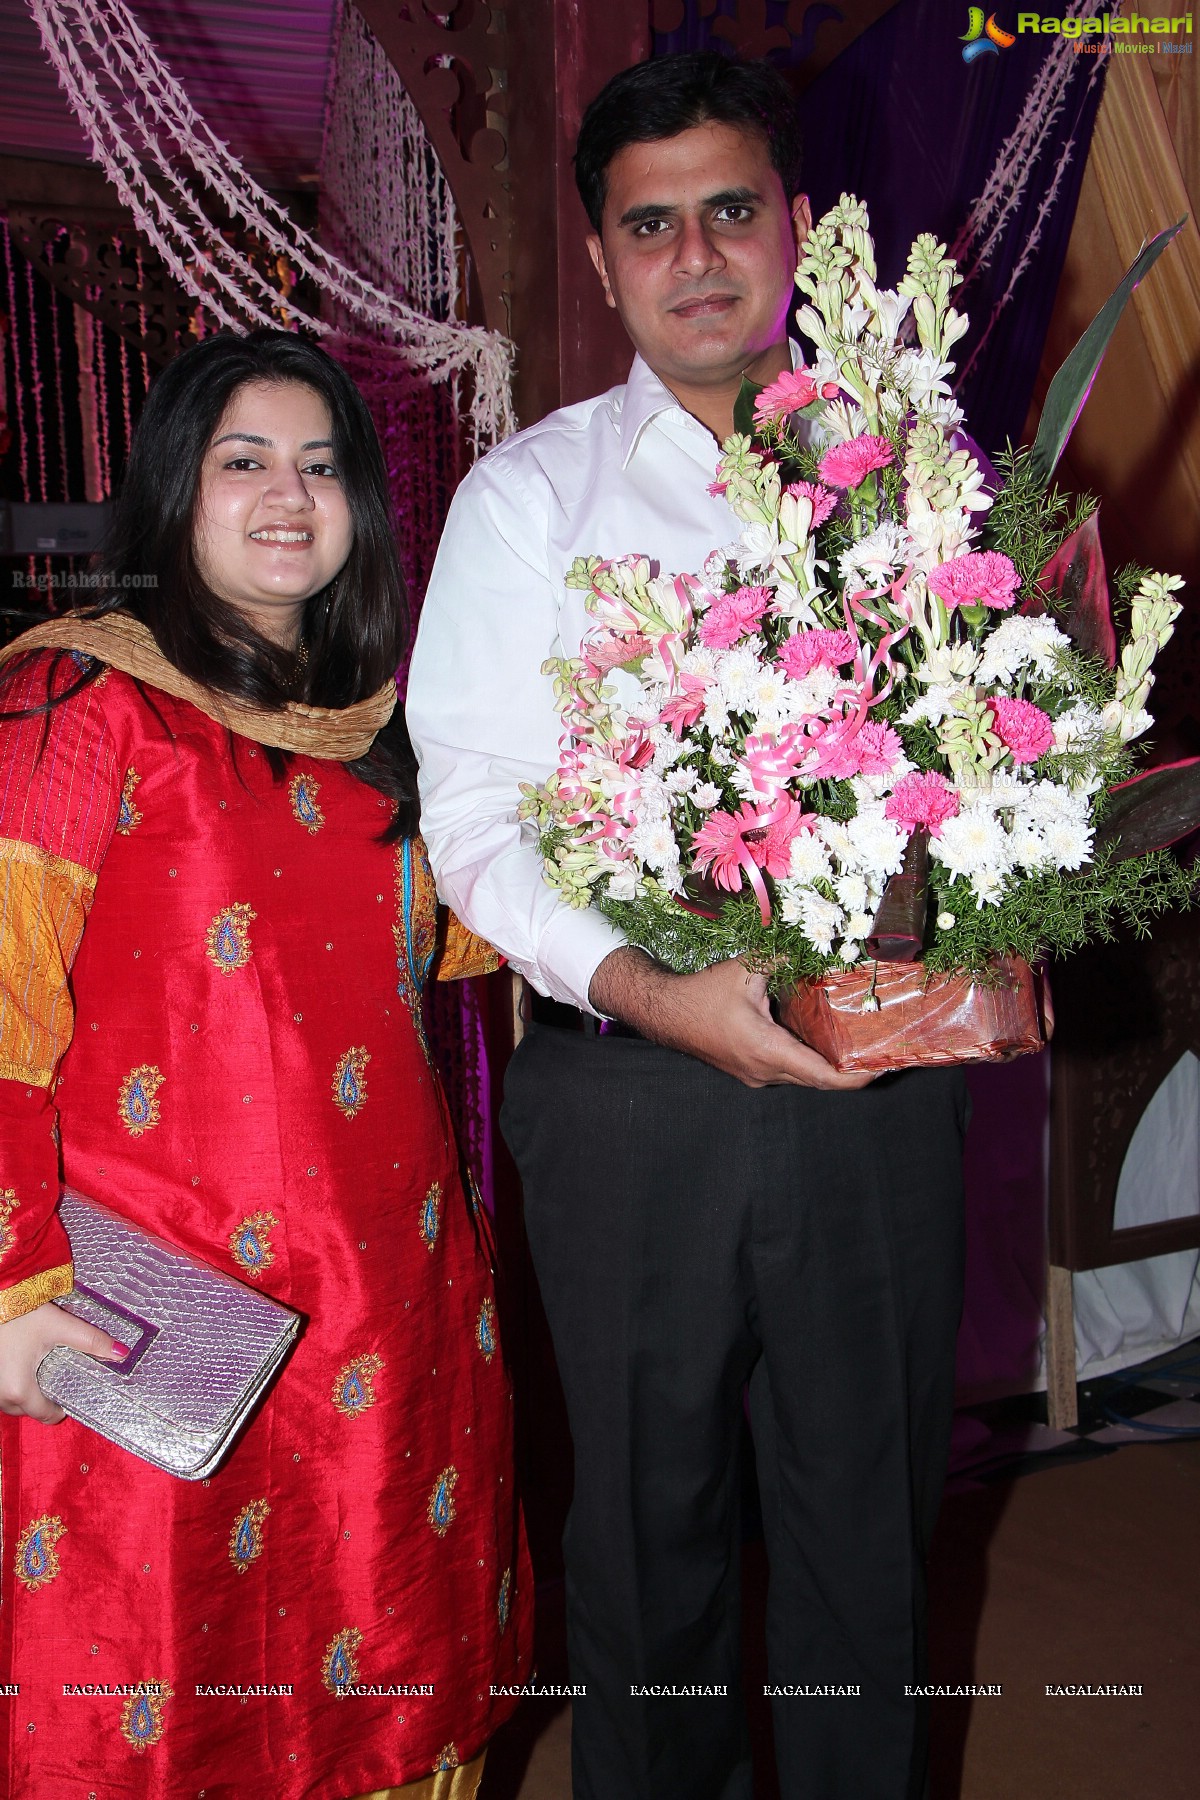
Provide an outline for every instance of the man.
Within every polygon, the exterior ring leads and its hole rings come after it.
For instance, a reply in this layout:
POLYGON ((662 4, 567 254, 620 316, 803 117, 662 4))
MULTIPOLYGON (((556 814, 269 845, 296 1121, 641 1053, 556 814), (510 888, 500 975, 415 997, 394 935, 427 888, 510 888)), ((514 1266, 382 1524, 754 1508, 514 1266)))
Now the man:
POLYGON ((541 781, 556 763, 559 727, 544 659, 576 652, 590 617, 562 578, 576 554, 646 553, 668 570, 692 570, 738 530, 724 502, 707 493, 743 373, 764 384, 792 363, 787 329, 798 252, 809 226, 791 98, 769 66, 688 53, 617 75, 587 110, 575 160, 596 270, 638 353, 626 386, 557 413, 495 450, 468 476, 454 502, 425 605, 407 707, 422 766, 423 823, 441 893, 473 929, 495 942, 536 991, 530 1028, 509 1069, 503 1123, 523 1178, 529 1241, 556 1347, 575 1444, 575 1493, 564 1545, 572 1680, 588 1687, 573 1711, 574 1800, 750 1800, 751 1774, 739 1679, 738 1444, 747 1382, 770 1567, 769 1653, 777 1759, 785 1800, 918 1800, 925 1790, 924 1713, 905 1691, 923 1672, 924 1557, 945 1470, 961 1277, 961 1075, 923 1070, 875 1083, 842 1075, 772 1021, 763 981, 735 962, 681 977, 629 946, 597 911, 572 912, 542 880, 537 846, 516 821, 520 782, 541 781))

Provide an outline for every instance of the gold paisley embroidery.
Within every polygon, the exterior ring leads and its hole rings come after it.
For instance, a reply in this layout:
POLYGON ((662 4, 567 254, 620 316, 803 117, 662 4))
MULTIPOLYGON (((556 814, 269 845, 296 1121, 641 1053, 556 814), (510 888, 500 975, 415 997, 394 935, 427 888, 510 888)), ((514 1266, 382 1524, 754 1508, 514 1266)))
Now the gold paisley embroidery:
POLYGON ((118 834, 128 837, 142 821, 144 814, 134 806, 134 792, 141 779, 135 768, 131 765, 125 773, 119 804, 118 816, 115 829, 118 834))
POLYGON ((229 1240, 230 1254, 251 1279, 257 1279, 263 1270, 271 1266, 275 1260, 275 1253, 268 1233, 279 1225, 279 1219, 270 1211, 262 1211, 248 1216, 241 1221, 229 1240))
POLYGON ((459 1759, 455 1744, 451 1742, 442 1749, 433 1765, 434 1773, 446 1772, 459 1767, 459 1759))
POLYGON ((422 1203, 421 1208, 419 1228, 421 1237, 430 1253, 434 1250, 440 1229, 443 1199, 441 1184, 435 1180, 431 1185, 422 1203))
POLYGON ((365 1077, 365 1068, 372 1058, 364 1047, 352 1047, 339 1058, 333 1074, 332 1091, 334 1102, 348 1119, 354 1119, 365 1104, 367 1096, 365 1077))
POLYGON ((459 1476, 455 1467, 450 1466, 442 1471, 431 1493, 427 1506, 427 1519, 431 1527, 440 1538, 444 1537, 450 1525, 456 1517, 456 1505, 454 1499, 454 1490, 459 1476))
POLYGON ((340 1369, 333 1384, 332 1401, 336 1409, 345 1416, 354 1416, 375 1405, 374 1378, 385 1366, 384 1359, 373 1353, 357 1357, 340 1369))
POLYGON ((127 1742, 140 1753, 158 1743, 163 1735, 165 1727, 165 1702, 174 1697, 174 1691, 167 1682, 147 1682, 139 1684, 141 1692, 127 1696, 123 1704, 120 1729, 127 1742))
POLYGON ((317 800, 321 785, 312 775, 302 773, 293 777, 288 789, 293 815, 299 824, 305 827, 310 835, 315 835, 325 824, 325 815, 317 800))
POLYGON ((239 1574, 246 1572, 252 1562, 261 1555, 264 1547, 263 1534, 263 1523, 272 1510, 264 1497, 248 1503, 236 1516, 229 1538, 228 1554, 239 1574))
POLYGON ((164 1079, 157 1065, 139 1065, 129 1072, 121 1084, 118 1100, 118 1112, 122 1123, 133 1137, 139 1137, 159 1124, 161 1116, 157 1096, 164 1079))
POLYGON ((206 933, 206 949, 209 958, 223 974, 230 975, 244 967, 251 960, 252 950, 249 934, 249 924, 258 917, 248 902, 238 902, 222 909, 213 919, 206 933))
POLYGON ((25 1528, 18 1540, 15 1562, 15 1572, 24 1587, 32 1593, 49 1584, 60 1572, 60 1560, 55 1546, 67 1530, 59 1515, 43 1515, 25 1528))
POLYGON ((327 1645, 322 1662, 322 1678, 327 1691, 343 1699, 359 1680, 357 1653, 362 1640, 362 1631, 354 1627, 347 1627, 340 1631, 327 1645))

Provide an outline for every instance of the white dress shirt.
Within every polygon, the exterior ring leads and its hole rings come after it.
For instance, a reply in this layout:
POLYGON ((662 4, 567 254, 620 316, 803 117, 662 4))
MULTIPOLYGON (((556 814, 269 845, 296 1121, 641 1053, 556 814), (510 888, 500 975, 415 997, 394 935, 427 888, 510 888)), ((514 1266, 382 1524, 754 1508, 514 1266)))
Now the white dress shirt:
POLYGON ((582 591, 566 589, 564 576, 576 555, 644 554, 671 571, 698 570, 710 551, 735 539, 740 527, 723 499, 707 494, 720 454, 715 440, 638 357, 626 385, 553 414, 495 448, 468 474, 453 500, 423 607, 405 709, 420 763, 422 828, 441 896, 472 929, 495 945, 540 992, 590 1011, 587 992, 596 966, 625 939, 598 911, 570 909, 545 881, 533 828, 517 819, 521 782, 542 782, 557 765, 561 723, 554 709, 552 679, 540 672, 546 658, 575 656, 591 620, 582 591))

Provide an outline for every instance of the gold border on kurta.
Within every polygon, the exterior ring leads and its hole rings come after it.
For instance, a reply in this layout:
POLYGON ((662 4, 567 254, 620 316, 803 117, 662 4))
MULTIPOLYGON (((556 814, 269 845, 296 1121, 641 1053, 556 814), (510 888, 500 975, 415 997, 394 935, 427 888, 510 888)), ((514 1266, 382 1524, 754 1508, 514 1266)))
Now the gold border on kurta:
POLYGON ((6 1323, 23 1316, 47 1302, 61 1298, 70 1292, 74 1284, 73 1263, 67 1263, 31 1276, 7 1288, 0 1288, 0 1323, 6 1323))

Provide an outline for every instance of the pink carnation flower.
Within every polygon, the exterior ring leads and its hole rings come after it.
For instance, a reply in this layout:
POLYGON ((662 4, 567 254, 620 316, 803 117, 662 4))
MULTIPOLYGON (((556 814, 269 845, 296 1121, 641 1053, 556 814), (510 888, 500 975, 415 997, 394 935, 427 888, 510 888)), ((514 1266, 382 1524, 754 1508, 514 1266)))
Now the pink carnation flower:
POLYGON ((797 631, 783 643, 777 653, 777 663, 790 678, 802 679, 816 666, 839 668, 854 660, 858 647, 856 639, 848 630, 815 629, 797 631))
POLYGON ((756 425, 762 426, 785 418, 811 404, 821 396, 831 399, 838 391, 834 384, 826 384, 820 388, 806 368, 783 372, 774 382, 762 390, 755 405, 754 418, 756 425))
POLYGON ((944 821, 957 815, 960 809, 959 794, 944 777, 935 772, 912 772, 902 778, 886 801, 885 814, 910 832, 924 826, 935 837, 944 821))
POLYGON ((728 648, 753 631, 761 621, 774 596, 766 587, 741 587, 737 591, 716 600, 706 613, 699 627, 700 642, 707 647, 717 649, 728 648))
POLYGON ((1018 698, 998 697, 990 700, 996 731, 1017 764, 1036 762, 1053 744, 1053 724, 1048 714, 1031 702, 1018 698))
POLYGON ((846 490, 857 488, 872 471, 894 462, 894 452, 887 438, 867 434, 830 447, 822 457, 819 466, 822 479, 832 487, 846 490))
POLYGON ((864 775, 884 774, 890 770, 903 752, 902 742, 897 732, 884 721, 867 720, 860 728, 853 745, 857 763, 857 772, 864 775))
POLYGON ((838 504, 837 495, 822 485, 805 481, 799 481, 788 485, 784 491, 790 497, 807 499, 813 507, 813 515, 810 529, 814 531, 828 519, 838 504))
POLYGON ((1001 553, 988 551, 967 553, 935 568, 927 577, 928 588, 941 599, 948 609, 981 604, 994 610, 1007 610, 1013 606, 1020 578, 1012 561, 1001 553))

